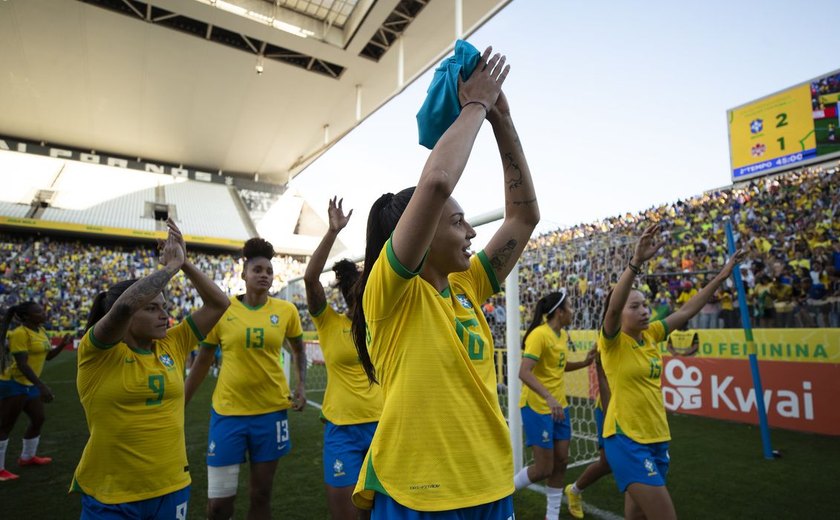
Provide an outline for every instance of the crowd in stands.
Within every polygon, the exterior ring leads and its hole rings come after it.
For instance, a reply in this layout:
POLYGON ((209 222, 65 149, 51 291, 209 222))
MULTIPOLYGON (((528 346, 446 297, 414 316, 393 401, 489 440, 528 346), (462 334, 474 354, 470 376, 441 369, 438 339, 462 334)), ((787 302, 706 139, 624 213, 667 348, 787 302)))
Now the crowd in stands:
MULTIPOLYGON (((48 320, 45 326, 48 330, 77 330, 85 325, 90 304, 97 293, 107 289, 110 284, 120 280, 143 277, 157 267, 157 249, 152 245, 127 245, 44 236, 32 237, 21 234, 0 234, 0 309, 31 299, 47 306, 48 320)), ((189 258, 198 268, 212 279, 228 294, 244 293, 244 282, 241 277, 242 265, 237 255, 233 253, 213 254, 190 249, 189 258)), ((196 291, 180 272, 170 283, 168 301, 173 320, 179 321, 194 308, 201 305, 201 300, 196 291)), ((277 257, 273 263, 275 275, 272 292, 278 292, 289 279, 301 276, 306 265, 290 257, 277 257)))
MULTIPOLYGON (((520 262, 520 312, 529 317, 536 302, 546 292, 564 287, 575 302, 576 316, 572 329, 596 329, 600 324, 605 296, 631 256, 634 238, 646 222, 659 221, 670 241, 661 255, 651 261, 639 280, 640 287, 649 297, 655 319, 666 315, 688 300, 723 264, 726 251, 725 222, 728 217, 742 246, 750 248, 750 259, 741 266, 753 327, 840 327, 840 184, 836 168, 811 168, 749 182, 746 186, 723 189, 641 211, 550 232, 532 239, 520 262)), ((156 251, 152 245, 105 244, 87 240, 0 233, 0 309, 27 299, 46 303, 49 310, 48 329, 75 330, 83 326, 92 297, 114 280, 144 276, 156 265, 156 251)), ((240 262, 234 253, 214 254, 191 251, 191 260, 229 295, 244 292, 240 262)), ((690 328, 740 328, 738 296, 731 279, 690 324, 690 328)), ((306 330, 312 330, 301 283, 293 284, 286 293, 280 292, 288 280, 301 276, 306 265, 290 257, 279 257, 274 261, 275 283, 272 291, 298 305, 306 330)), ((181 274, 174 281, 169 297, 173 319, 180 319, 201 301, 181 274)), ((483 309, 495 332, 497 344, 504 346, 505 298, 503 293, 489 300, 483 309)), ((332 302, 343 302, 334 288, 328 287, 327 297, 332 302)))
MULTIPOLYGON (((649 297, 655 319, 667 315, 688 300, 723 265, 726 252, 725 224, 727 218, 731 220, 736 241, 750 250, 750 259, 741 266, 747 297, 748 310, 754 327, 840 327, 840 182, 837 168, 818 167, 756 180, 746 185, 712 192, 641 211, 546 233, 532 240, 521 261, 520 282, 521 311, 527 317, 541 295, 564 286, 574 299, 577 316, 572 329, 595 329, 599 326, 605 296, 631 256, 634 237, 639 235, 645 223, 660 222, 669 240, 661 255, 650 262, 639 280, 640 287, 649 297)), ((740 328, 739 302, 734 284, 730 281, 690 324, 690 328, 740 328)), ((500 300, 491 303, 498 308, 500 300)))

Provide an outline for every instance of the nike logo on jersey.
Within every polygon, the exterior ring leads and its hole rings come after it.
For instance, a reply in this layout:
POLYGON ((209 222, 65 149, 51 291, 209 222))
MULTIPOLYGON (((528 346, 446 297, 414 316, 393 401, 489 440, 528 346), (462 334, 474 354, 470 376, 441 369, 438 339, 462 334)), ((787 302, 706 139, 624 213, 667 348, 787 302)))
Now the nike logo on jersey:
POLYGON ((132 358, 125 358, 125 362, 126 364, 130 363, 134 363, 136 360, 132 358))
POLYGON ((236 320, 236 317, 228 317, 227 316, 226 321, 231 321, 236 320))

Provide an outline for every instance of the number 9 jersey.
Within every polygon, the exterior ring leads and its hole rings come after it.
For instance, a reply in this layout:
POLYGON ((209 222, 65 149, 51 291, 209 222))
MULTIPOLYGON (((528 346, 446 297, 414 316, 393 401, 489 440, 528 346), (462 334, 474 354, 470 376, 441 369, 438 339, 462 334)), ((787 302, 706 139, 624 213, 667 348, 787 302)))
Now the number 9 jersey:
POLYGON ((184 434, 184 373, 186 357, 194 345, 203 338, 188 316, 183 322, 167 330, 166 338, 155 341, 152 350, 131 349, 126 343, 102 344, 94 336, 92 327, 84 336, 78 350, 77 388, 86 417, 90 436, 74 475, 71 490, 84 493, 105 504, 117 504, 154 498, 182 489, 190 484, 184 434))

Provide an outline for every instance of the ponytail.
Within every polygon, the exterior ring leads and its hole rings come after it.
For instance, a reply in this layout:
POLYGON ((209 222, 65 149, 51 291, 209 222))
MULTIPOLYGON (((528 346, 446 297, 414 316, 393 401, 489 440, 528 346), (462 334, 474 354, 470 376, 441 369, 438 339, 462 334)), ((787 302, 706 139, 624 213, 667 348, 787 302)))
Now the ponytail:
POLYGON ((353 262, 347 259, 342 259, 335 263, 332 268, 340 291, 349 310, 353 307, 355 295, 353 291, 354 287, 361 275, 357 265, 353 262))
POLYGON ((386 193, 376 200, 371 208, 368 219, 367 226, 364 268, 352 291, 354 304, 351 310, 352 332, 353 338, 361 363, 370 382, 377 383, 375 372, 367 347, 367 333, 366 320, 362 303, 366 284, 372 269, 382 250, 395 228, 414 192, 415 188, 411 187, 403 190, 396 194, 386 193))
POLYGON ((85 332, 92 328, 101 318, 105 316, 119 297, 138 280, 136 279, 119 281, 106 291, 98 293, 93 301, 85 328, 85 332))
POLYGON ((566 298, 566 292, 564 291, 550 293, 539 299, 535 308, 533 318, 522 340, 521 348, 525 349, 525 342, 532 331, 542 324, 545 320, 550 319, 553 314, 557 311, 566 298))
POLYGON ((90 310, 86 326, 85 325, 85 333, 97 323, 107 312, 104 305, 105 298, 107 293, 103 291, 98 293, 94 299, 90 310))

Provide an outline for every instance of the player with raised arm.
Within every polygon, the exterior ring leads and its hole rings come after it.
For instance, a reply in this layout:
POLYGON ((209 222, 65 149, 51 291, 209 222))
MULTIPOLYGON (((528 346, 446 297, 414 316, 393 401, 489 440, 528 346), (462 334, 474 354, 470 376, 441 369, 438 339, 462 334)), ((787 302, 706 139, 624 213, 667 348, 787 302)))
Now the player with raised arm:
POLYGON ((498 402, 492 335, 480 307, 494 293, 516 263, 540 217, 528 164, 512 122, 508 102, 500 92, 508 70, 503 57, 487 48, 469 79, 459 85, 460 114, 433 147, 416 187, 380 197, 371 208, 368 220, 364 271, 359 282, 353 318, 354 341, 369 379, 381 383, 385 397, 382 415, 352 498, 357 506, 372 509, 372 519, 437 519, 474 518, 507 520, 513 517, 513 464, 509 432, 498 402), (505 220, 482 252, 471 254, 470 245, 476 234, 464 217, 464 211, 451 195, 463 172, 483 120, 490 121, 503 162, 505 205, 505 220))
POLYGON ((120 281, 95 297, 78 353, 77 388, 91 434, 73 478, 71 490, 82 494, 82 519, 117 518, 163 518, 186 519, 190 486, 184 427, 184 369, 189 351, 211 329, 229 305, 228 299, 218 287, 185 258, 185 246, 180 230, 168 219, 169 235, 162 245, 161 268, 141 279, 120 281), (197 290, 205 304, 174 327, 168 328, 169 317, 163 292, 169 281, 181 269, 197 290))
POLYGON ((531 446, 534 454, 534 464, 522 468, 514 478, 515 489, 519 490, 535 482, 547 479, 547 495, 546 518, 553 519, 559 516, 563 492, 563 481, 568 463, 569 445, 572 435, 571 420, 566 396, 565 373, 588 367, 594 360, 596 352, 593 348, 583 361, 574 362, 568 360, 568 333, 564 329, 572 323, 573 309, 566 290, 549 293, 538 300, 532 321, 523 338, 524 351, 518 377, 524 382, 519 403, 526 440, 526 445, 531 446))
POLYGON ((670 461, 668 450, 670 435, 661 388, 662 357, 658 344, 667 338, 669 331, 680 328, 698 313, 745 255, 743 251, 736 252, 717 275, 707 285, 675 312, 661 320, 650 323, 650 310, 643 292, 633 289, 634 276, 640 274, 643 263, 652 258, 665 242, 657 240, 661 226, 654 224, 647 228, 638 241, 632 258, 622 273, 616 286, 607 297, 605 318, 600 332, 601 356, 612 394, 604 422, 605 452, 620 491, 625 494, 625 518, 676 519, 676 512, 665 483, 670 461))
POLYGON ((304 277, 308 308, 316 328, 327 371, 327 384, 322 410, 324 423, 323 469, 329 509, 332 518, 352 520, 360 516, 366 518, 370 512, 357 509, 352 502, 351 496, 382 411, 383 399, 380 385, 371 385, 361 364, 352 339, 350 315, 355 304, 353 287, 361 275, 356 264, 346 259, 338 261, 333 267, 337 283, 347 307, 347 314, 339 314, 329 304, 319 278, 338 235, 347 224, 352 214, 352 210, 345 215, 342 205, 344 201, 336 197, 330 200, 328 209, 329 227, 308 263, 304 277))
POLYGON ((306 405, 305 390, 306 361, 300 318, 296 307, 292 303, 269 296, 274 274, 271 261, 275 253, 272 244, 260 238, 251 238, 243 246, 244 266, 242 274, 246 287, 245 293, 230 298, 230 306, 224 316, 201 343, 201 350, 186 381, 185 396, 188 403, 206 376, 219 346, 224 360, 213 395, 207 454, 208 476, 208 518, 213 519, 228 519, 233 516, 240 466, 248 458, 251 473, 249 519, 269 519, 271 514, 270 503, 274 478, 279 459, 291 450, 287 411, 289 407, 300 412, 306 405), (293 365, 297 372, 297 385, 293 396, 279 361, 284 340, 291 344, 293 365))

